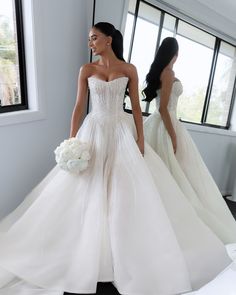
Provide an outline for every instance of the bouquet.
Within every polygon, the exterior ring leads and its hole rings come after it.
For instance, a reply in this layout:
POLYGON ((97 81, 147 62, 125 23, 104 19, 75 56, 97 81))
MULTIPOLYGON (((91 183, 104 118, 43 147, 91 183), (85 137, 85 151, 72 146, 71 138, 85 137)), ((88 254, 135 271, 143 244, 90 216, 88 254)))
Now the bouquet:
POLYGON ((78 138, 70 138, 65 140, 56 148, 54 152, 56 161, 60 168, 66 171, 73 173, 78 173, 85 170, 88 166, 88 163, 91 157, 89 151, 89 145, 86 143, 81 142, 78 138))

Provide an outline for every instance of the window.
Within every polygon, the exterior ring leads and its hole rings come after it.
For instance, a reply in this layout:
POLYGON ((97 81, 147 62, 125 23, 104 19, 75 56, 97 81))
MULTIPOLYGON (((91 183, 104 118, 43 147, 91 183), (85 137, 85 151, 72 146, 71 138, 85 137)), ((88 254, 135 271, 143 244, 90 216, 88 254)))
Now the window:
POLYGON ((179 101, 178 108, 178 115, 182 120, 197 123, 201 122, 205 99, 207 93, 209 77, 210 76, 212 61, 214 53, 214 47, 216 39, 215 37, 196 28, 182 21, 179 21, 176 37, 179 44, 179 56, 175 66, 175 74, 183 82, 184 91, 179 101))
MULTIPOLYGON (((156 48, 156 44, 159 37, 159 27, 161 20, 161 13, 160 11, 145 3, 140 2, 140 4, 137 17, 135 18, 131 12, 128 15, 124 38, 125 58, 135 65, 137 68, 140 84, 139 86, 140 94, 144 86, 143 82, 148 71, 151 63, 155 55, 156 48), (132 39, 132 26, 135 22, 135 33, 132 39), (149 44, 145 47, 144 51, 144 44, 149 44), (129 46, 132 42, 132 46, 130 49, 129 46)), ((147 104, 141 100, 141 104, 143 112, 148 111, 147 104)), ((131 109, 130 101, 126 98, 126 108, 131 109)), ((133 5, 132 1, 130 1, 131 8, 133 5)), ((153 104, 153 109, 155 107, 153 104)), ((141 99, 141 93, 140 96, 141 99)))
POLYGON ((227 126, 229 118, 228 117, 230 109, 234 87, 236 72, 236 47, 222 41, 220 43, 215 72, 213 82, 211 93, 211 98, 209 104, 206 120, 207 123, 212 124, 218 125, 227 126))
MULTIPOLYGON (((157 50, 163 39, 169 36, 176 37, 179 44, 179 56, 174 68, 176 77, 180 79, 183 83, 184 91, 179 100, 178 109, 178 117, 187 122, 204 125, 228 129, 230 126, 230 115, 232 111, 235 89, 236 65, 236 47, 215 36, 184 21, 177 17, 166 12, 152 4, 146 1, 138 0, 130 0, 124 39, 125 58, 137 66, 139 77, 140 100, 143 113, 147 115, 155 110, 155 99, 150 103, 142 101, 143 97, 141 92, 144 87, 145 78, 157 50)), ((128 97, 125 102, 125 109, 131 109, 128 97)))
POLYGON ((0 113, 28 109, 27 101, 26 80, 26 76, 24 52, 23 26, 22 17, 22 4, 20 0, 1 0, 0 3, 0 70, 0 113))

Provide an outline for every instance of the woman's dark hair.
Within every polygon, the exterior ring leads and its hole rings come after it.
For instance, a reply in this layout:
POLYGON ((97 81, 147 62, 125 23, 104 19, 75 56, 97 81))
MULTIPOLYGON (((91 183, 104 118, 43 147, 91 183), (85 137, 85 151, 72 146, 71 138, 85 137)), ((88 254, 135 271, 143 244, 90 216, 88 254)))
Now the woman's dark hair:
MULTIPOLYGON (((113 51, 117 58, 123 61, 125 61, 124 57, 123 56, 123 37, 120 31, 115 28, 111 23, 105 22, 99 22, 92 26, 107 36, 111 36, 112 37, 112 41, 111 46, 113 51)), ((128 86, 127 88, 126 86, 125 96, 129 96, 128 86)))
POLYGON ((150 102, 154 98, 157 96, 157 90, 161 88, 161 84, 160 77, 163 70, 170 62, 174 56, 178 53, 178 43, 176 39, 172 37, 166 37, 162 42, 159 48, 152 64, 151 63, 150 69, 147 75, 146 76, 146 88, 141 92, 143 93, 145 97, 144 101, 150 102))
POLYGON ((111 36, 112 37, 112 41, 111 46, 113 51, 118 59, 125 61, 123 55, 123 37, 120 31, 116 29, 113 25, 107 22, 98 22, 100 23, 96 23, 93 27, 95 28, 107 36, 111 36))

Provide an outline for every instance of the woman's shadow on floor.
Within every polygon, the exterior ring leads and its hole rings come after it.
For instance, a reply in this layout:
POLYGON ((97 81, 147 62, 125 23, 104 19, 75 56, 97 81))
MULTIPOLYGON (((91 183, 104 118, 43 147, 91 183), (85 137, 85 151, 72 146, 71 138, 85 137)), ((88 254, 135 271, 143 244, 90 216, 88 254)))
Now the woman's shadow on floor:
MULTIPOLYGON (((120 294, 113 285, 112 283, 98 283, 97 286, 97 292, 94 294, 99 295, 120 295, 120 294)), ((82 294, 68 293, 64 293, 64 295, 95 295, 93 294, 82 294)))

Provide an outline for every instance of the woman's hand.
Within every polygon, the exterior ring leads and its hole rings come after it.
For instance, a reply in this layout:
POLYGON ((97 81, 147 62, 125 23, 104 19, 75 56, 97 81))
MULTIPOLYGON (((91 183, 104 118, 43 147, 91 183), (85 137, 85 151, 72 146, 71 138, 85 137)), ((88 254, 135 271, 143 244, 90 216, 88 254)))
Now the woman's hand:
POLYGON ((132 64, 128 64, 128 72, 127 76, 129 77, 128 90, 129 88, 129 95, 132 107, 132 112, 134 120, 137 133, 137 138, 136 142, 140 151, 143 156, 144 154, 144 142, 143 123, 142 112, 141 110, 139 97, 138 84, 138 77, 136 68, 132 64))
POLYGON ((140 151, 143 157, 144 155, 144 139, 142 138, 140 138, 136 140, 136 142, 140 151))
POLYGON ((174 153, 176 154, 177 146, 177 140, 176 136, 172 136, 171 139, 174 153))

